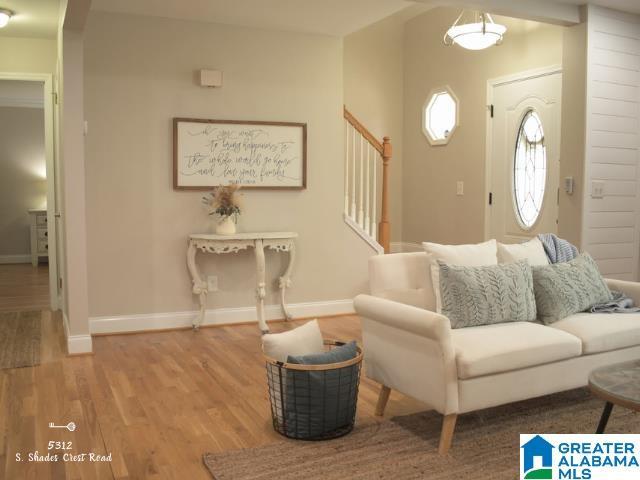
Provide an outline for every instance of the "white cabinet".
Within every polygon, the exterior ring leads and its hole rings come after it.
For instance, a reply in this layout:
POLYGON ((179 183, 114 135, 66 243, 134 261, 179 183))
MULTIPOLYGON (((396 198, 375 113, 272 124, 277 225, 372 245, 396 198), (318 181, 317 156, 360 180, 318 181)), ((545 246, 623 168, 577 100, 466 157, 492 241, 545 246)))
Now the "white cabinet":
POLYGON ((40 257, 48 257, 48 237, 47 214, 47 210, 37 209, 29 209, 30 224, 31 261, 33 266, 37 266, 40 257))

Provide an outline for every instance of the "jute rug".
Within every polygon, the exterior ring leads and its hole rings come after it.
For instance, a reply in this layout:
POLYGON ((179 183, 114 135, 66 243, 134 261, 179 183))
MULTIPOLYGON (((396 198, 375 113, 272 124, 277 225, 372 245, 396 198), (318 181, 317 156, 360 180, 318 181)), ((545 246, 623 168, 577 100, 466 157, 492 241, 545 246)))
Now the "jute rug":
POLYGON ((0 312, 0 369, 5 369, 40 365, 41 318, 42 311, 26 311, 24 312, 0 312))
MULTIPOLYGON (((484 478, 494 480, 519 478, 519 433, 594 433, 604 403, 593 398, 585 388, 459 416, 451 453, 443 458, 436 453, 442 417, 431 411, 395 418, 378 424, 358 425, 351 434, 339 439, 323 442, 307 442, 287 440, 263 447, 215 454, 205 454, 203 460, 215 480, 323 480, 390 479, 394 480, 429 479, 467 480, 484 478)), ((640 416, 620 407, 614 407, 607 429, 608 433, 640 433, 640 416)))

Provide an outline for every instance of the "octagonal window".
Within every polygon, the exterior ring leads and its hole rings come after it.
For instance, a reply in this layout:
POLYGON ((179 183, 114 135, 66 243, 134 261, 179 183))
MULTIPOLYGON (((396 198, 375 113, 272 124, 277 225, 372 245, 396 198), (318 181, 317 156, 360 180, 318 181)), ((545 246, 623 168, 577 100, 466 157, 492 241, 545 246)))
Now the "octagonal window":
POLYGON ((432 145, 442 145, 448 143, 458 124, 458 101, 452 91, 447 87, 433 90, 429 96, 423 110, 423 132, 432 145))

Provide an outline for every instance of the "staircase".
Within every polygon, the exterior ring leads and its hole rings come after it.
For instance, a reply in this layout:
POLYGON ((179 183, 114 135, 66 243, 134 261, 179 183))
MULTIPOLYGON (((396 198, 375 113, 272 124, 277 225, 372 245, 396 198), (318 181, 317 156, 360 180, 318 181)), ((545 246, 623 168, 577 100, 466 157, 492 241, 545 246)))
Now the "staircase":
POLYGON ((392 149, 389 137, 385 137, 381 143, 344 107, 345 136, 345 154, 344 189, 345 193, 344 210, 344 221, 379 254, 390 252, 390 226, 388 214, 388 168, 392 153, 392 149))

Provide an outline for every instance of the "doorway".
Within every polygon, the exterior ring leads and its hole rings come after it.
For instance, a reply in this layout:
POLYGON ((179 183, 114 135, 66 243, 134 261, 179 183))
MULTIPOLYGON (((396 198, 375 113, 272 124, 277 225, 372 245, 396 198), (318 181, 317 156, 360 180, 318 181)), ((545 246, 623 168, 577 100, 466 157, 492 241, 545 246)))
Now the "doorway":
POLYGON ((487 138, 487 178, 489 197, 489 205, 486 224, 487 236, 504 243, 518 243, 531 238, 540 233, 557 233, 558 224, 559 164, 561 117, 562 74, 560 66, 542 69, 488 81, 489 116, 487 138))
POLYGON ((57 310, 60 304, 55 221, 56 212, 55 187, 52 75, 48 74, 0 74, 0 185, 0 305, 0 311, 9 312, 32 310, 57 310))

